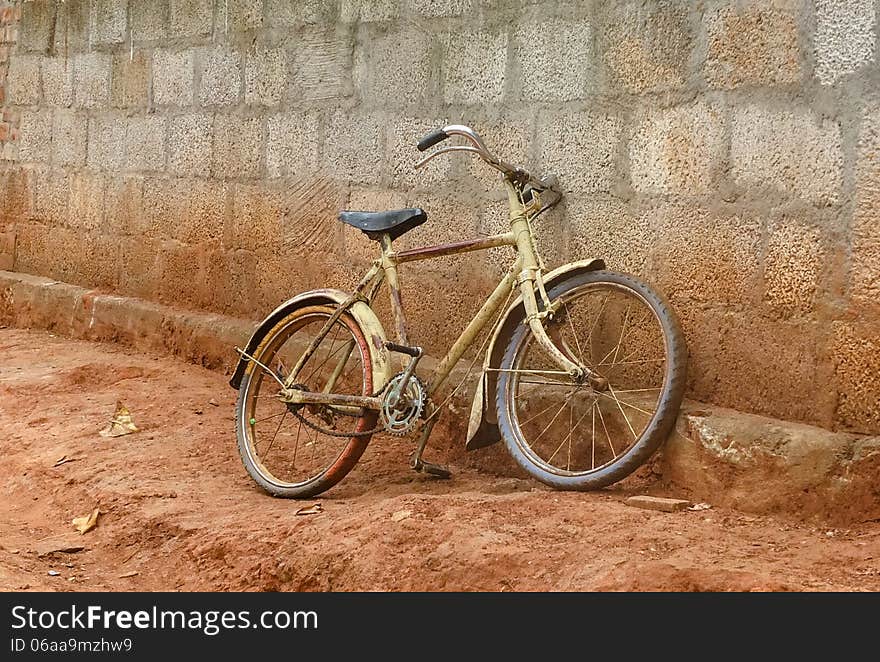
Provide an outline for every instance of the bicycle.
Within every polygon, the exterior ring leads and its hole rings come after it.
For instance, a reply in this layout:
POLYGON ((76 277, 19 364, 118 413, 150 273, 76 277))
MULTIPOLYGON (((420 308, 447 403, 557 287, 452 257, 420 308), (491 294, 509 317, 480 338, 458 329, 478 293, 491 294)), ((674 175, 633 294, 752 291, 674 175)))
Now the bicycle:
POLYGON ((591 490, 608 486, 631 474, 661 446, 673 427, 683 396, 688 351, 676 315, 664 296, 633 275, 606 270, 603 260, 594 258, 570 263, 546 273, 534 242, 533 221, 563 197, 553 176, 541 179, 494 156, 472 128, 453 124, 427 134, 416 146, 421 153, 454 136, 465 140, 430 152, 414 166, 418 169, 441 154, 460 152, 475 155, 500 172, 510 206, 510 231, 500 234, 410 250, 394 251, 393 241, 428 220, 424 211, 416 208, 379 212, 340 211, 339 220, 361 230, 380 245, 380 254, 351 294, 329 288, 304 292, 281 304, 259 325, 240 355, 230 384, 239 391, 235 413, 238 448, 245 467, 253 480, 272 496, 299 498, 314 497, 335 485, 354 467, 375 432, 402 436, 420 432, 410 463, 413 469, 449 478, 450 470, 421 458, 432 430, 443 408, 432 401, 452 370, 490 321, 490 330, 476 357, 484 357, 470 416, 466 444, 468 451, 503 440, 517 463, 537 480, 558 489, 591 490), (409 341, 398 276, 399 264, 503 246, 511 246, 517 255, 504 277, 426 380, 416 373, 424 351, 409 341), (395 340, 391 342, 371 306, 384 280, 389 285, 395 340), (406 366, 395 372, 391 355, 399 355, 406 366))

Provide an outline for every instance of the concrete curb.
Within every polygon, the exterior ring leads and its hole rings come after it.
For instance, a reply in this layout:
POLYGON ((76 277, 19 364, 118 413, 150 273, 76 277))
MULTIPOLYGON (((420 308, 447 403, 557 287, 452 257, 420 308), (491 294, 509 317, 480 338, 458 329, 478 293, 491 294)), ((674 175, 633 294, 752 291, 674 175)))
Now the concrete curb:
MULTIPOLYGON (((833 432, 817 427, 758 416, 694 402, 686 402, 673 433, 650 467, 669 492, 719 506, 728 506, 752 513, 787 513, 816 517, 841 524, 880 519, 880 437, 833 432)), ((0 270, 0 323, 19 327, 43 329, 74 338, 117 342, 142 350, 169 353, 190 362, 230 373, 237 359, 232 347, 244 346, 257 323, 213 314, 195 313, 129 297, 106 294, 38 276, 0 270)), ((465 421, 471 388, 456 397, 456 408, 460 407, 465 421)), ((465 422, 458 426, 450 422, 451 432, 464 434, 465 422)), ((458 369, 460 381, 466 369, 458 369)))

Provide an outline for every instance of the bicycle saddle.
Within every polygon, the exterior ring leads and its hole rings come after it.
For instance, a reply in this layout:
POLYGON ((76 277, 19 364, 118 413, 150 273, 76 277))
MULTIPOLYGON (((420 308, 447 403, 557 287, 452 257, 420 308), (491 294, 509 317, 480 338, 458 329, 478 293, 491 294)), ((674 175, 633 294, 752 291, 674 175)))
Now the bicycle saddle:
POLYGON ((424 223, 428 219, 426 214, 421 208, 406 208, 406 209, 377 212, 351 211, 343 211, 339 213, 339 220, 360 230, 373 240, 379 240, 382 234, 388 233, 392 241, 410 230, 424 223))

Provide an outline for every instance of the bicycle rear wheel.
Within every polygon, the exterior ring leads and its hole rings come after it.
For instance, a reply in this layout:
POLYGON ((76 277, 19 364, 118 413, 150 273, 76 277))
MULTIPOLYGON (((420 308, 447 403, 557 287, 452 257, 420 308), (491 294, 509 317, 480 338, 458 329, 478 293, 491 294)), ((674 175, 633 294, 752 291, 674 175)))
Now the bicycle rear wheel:
POLYGON ((686 345, 678 321, 667 301, 642 281, 630 275, 606 271, 593 271, 568 278, 547 293, 558 312, 544 326, 555 345, 573 361, 589 367, 608 381, 607 388, 599 389, 575 382, 544 353, 527 325, 520 325, 510 339, 500 367, 496 403, 500 431, 511 454, 523 468, 540 481, 559 489, 586 490, 601 488, 621 480, 645 462, 664 441, 675 423, 684 392, 687 355, 686 345))

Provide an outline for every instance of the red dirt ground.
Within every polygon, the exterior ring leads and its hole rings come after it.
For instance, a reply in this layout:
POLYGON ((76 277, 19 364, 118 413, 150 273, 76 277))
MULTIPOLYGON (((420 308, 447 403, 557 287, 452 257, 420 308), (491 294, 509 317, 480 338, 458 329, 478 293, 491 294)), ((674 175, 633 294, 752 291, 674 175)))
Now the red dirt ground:
POLYGON ((0 424, 6 432, 0 443, 0 590, 180 590, 559 591, 581 590, 666 591, 880 591, 880 523, 870 522, 843 531, 792 517, 757 517, 722 508, 666 513, 636 509, 622 502, 636 492, 664 495, 649 470, 613 489, 595 493, 559 493, 547 489, 513 469, 500 446, 466 455, 438 426, 430 459, 450 462, 455 478, 443 481, 411 472, 406 463, 412 442, 376 436, 359 464, 342 483, 319 499, 324 511, 313 515, 294 515, 306 503, 274 499, 261 492, 246 474, 236 452, 233 425, 234 393, 224 375, 164 357, 135 353, 118 346, 62 339, 40 332, 0 329, 0 424), (121 399, 142 431, 115 439, 98 436, 121 399), (70 520, 97 507, 102 511, 97 527, 82 536, 74 531, 70 520), (46 552, 72 543, 86 547, 77 553, 46 552), (53 467, 63 455, 76 460, 53 467))

